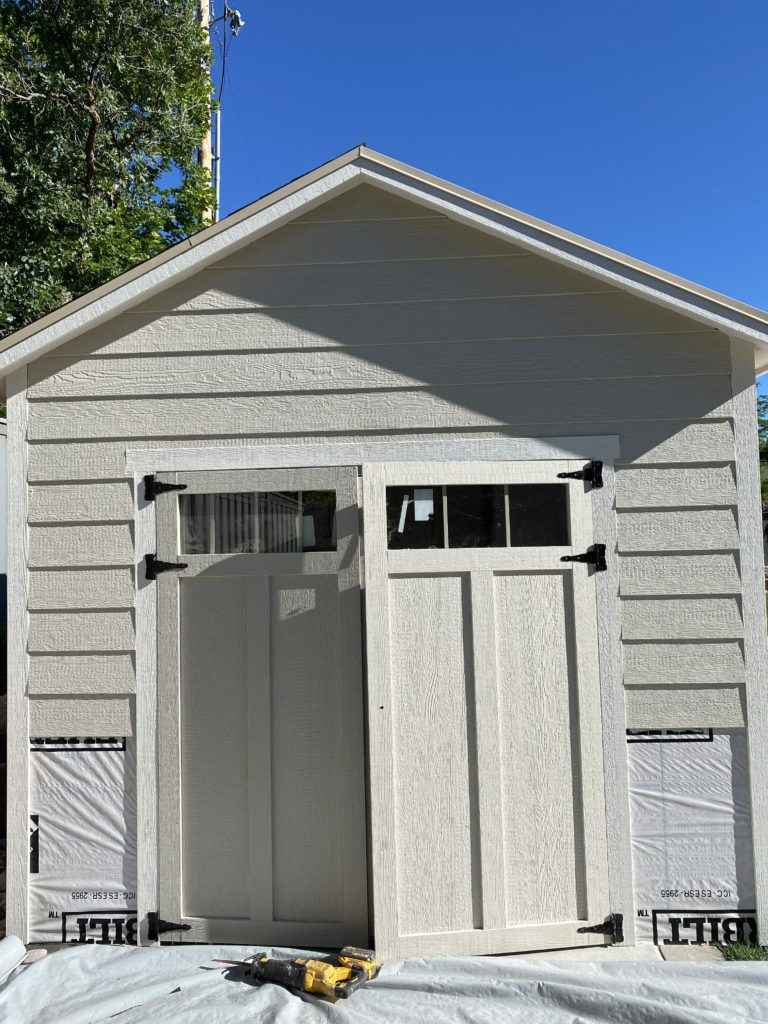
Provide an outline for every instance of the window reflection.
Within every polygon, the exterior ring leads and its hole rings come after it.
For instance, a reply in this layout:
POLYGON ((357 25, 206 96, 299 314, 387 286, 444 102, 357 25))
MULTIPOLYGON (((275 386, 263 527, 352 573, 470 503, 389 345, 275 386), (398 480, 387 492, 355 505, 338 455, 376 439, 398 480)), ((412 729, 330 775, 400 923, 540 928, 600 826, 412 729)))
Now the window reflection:
POLYGON ((334 491, 295 491, 291 492, 237 492, 206 494, 179 495, 180 534, 180 551, 189 554, 232 553, 282 553, 336 550, 335 520, 336 496, 334 491))
POLYGON ((388 545, 390 549, 414 549, 425 548, 566 546, 570 543, 567 484, 548 484, 480 485, 388 487, 386 491, 388 545))

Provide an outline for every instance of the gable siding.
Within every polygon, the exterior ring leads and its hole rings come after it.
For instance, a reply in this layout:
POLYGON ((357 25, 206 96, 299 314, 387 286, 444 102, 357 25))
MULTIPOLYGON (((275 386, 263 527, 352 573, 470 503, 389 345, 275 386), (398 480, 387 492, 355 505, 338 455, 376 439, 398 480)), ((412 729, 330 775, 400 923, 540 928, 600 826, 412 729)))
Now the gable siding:
POLYGON ((334 439, 531 436, 616 433, 621 437, 622 461, 617 470, 617 509, 630 725, 663 707, 667 724, 676 698, 687 723, 699 692, 703 725, 715 724, 720 711, 731 722, 739 707, 743 667, 729 342, 725 336, 458 224, 368 186, 360 186, 99 329, 82 336, 29 366, 29 480, 31 643, 30 693, 50 695, 133 692, 133 624, 127 596, 133 569, 133 494, 125 473, 125 446, 160 447, 272 443, 282 437, 297 443, 334 439), (50 655, 66 651, 58 685, 50 655), (731 688, 736 700, 712 698, 714 691, 731 688))

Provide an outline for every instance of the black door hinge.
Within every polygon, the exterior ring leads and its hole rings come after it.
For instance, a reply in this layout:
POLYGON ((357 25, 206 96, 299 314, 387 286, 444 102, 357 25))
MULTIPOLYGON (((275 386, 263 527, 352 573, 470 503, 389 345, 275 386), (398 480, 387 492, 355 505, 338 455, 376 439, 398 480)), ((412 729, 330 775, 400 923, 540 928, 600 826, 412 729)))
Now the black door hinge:
POLYGON ((561 562, 574 562, 585 563, 594 567, 596 572, 607 571, 606 554, 606 544, 597 543, 590 546, 585 553, 577 555, 565 556, 561 556, 561 562))
POLYGON ((175 484, 157 480, 154 474, 144 475, 143 481, 144 483, 144 497, 147 502, 154 502, 157 496, 163 493, 174 491, 179 491, 187 489, 188 484, 175 484))
POLYGON ((187 923, 176 923, 167 921, 160 918, 158 912, 149 912, 147 915, 148 924, 147 937, 149 941, 158 941, 161 934, 173 931, 187 931, 191 929, 191 925, 187 923))
POLYGON ((609 937, 612 943, 623 943, 624 939, 623 928, 623 915, 618 913, 610 913, 602 923, 596 925, 579 927, 576 931, 580 934, 592 933, 605 935, 609 937))
POLYGON ((185 569, 188 567, 188 563, 179 562, 175 563, 162 561, 157 559, 155 553, 145 555, 145 578, 151 581, 156 580, 158 575, 165 572, 185 569))
POLYGON ((603 479, 602 474, 603 462, 594 460, 587 463, 582 470, 570 472, 561 472, 556 475, 561 479, 580 479, 590 484, 592 488, 598 489, 603 487, 603 479))

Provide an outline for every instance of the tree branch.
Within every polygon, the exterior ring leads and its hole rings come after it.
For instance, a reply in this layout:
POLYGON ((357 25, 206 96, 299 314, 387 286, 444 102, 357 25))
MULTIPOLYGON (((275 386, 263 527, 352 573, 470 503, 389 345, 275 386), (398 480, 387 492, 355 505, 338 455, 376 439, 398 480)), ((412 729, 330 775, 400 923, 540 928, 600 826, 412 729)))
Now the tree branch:
POLYGON ((92 88, 88 88, 86 96, 88 101, 86 107, 90 120, 85 149, 85 188, 90 195, 93 191, 96 173, 96 137, 101 124, 101 117, 95 105, 95 95, 92 88))

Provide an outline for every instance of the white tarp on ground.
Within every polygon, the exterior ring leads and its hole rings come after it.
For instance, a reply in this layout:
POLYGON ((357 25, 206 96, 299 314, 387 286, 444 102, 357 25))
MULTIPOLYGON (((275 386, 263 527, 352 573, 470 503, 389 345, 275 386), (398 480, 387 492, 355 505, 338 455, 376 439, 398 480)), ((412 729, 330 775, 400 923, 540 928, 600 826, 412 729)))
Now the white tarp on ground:
POLYGON ((628 736, 632 845, 638 940, 666 945, 713 944, 756 940, 755 904, 746 730, 700 730, 634 732, 628 736))
POLYGON ((236 958, 253 952, 253 948, 198 946, 147 949, 113 946, 76 946, 51 955, 22 971, 0 988, 0 1021, 10 1024, 100 1024, 116 1018, 120 1024, 255 1024, 338 1021, 342 1024, 454 1024, 510 1022, 561 1024, 659 1024, 730 1024, 768 1020, 768 964, 575 963, 528 960, 524 958, 454 958, 406 961, 385 966, 379 978, 347 1000, 332 1005, 307 997, 302 998, 273 985, 257 987, 230 976, 211 961, 216 957, 236 958))

